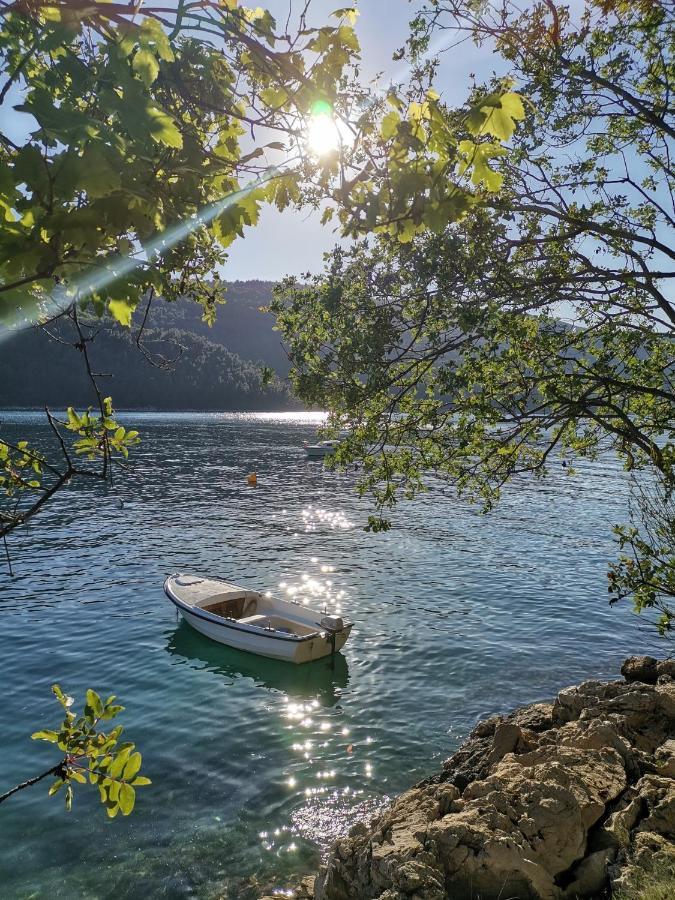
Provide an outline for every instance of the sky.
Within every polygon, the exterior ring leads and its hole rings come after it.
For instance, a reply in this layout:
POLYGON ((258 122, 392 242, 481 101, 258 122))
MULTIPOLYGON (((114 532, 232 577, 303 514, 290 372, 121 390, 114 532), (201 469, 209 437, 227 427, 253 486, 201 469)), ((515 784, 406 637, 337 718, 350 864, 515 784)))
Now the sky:
MULTIPOLYGON (((284 276, 320 272, 323 268, 323 254, 334 246, 339 236, 331 225, 321 226, 318 213, 290 210, 280 212, 271 207, 264 207, 257 225, 246 230, 245 236, 230 247, 228 261, 221 271, 227 281, 255 279, 277 280, 284 276)), ((391 61, 393 52, 404 45, 408 32, 408 24, 418 4, 402 0, 359 0, 360 15, 355 25, 362 49, 362 72, 366 80, 382 72, 384 84, 405 74, 402 64, 391 61)), ((470 86, 470 74, 474 72, 479 80, 489 79, 497 61, 488 50, 476 48, 471 42, 467 41, 447 53, 442 53, 436 88, 446 102, 461 104, 466 99, 470 86)), ((308 20, 311 25, 324 23, 333 9, 349 5, 346 0, 312 0, 308 20)), ((288 7, 288 0, 260 1, 282 22, 288 7)), ((452 36, 440 39, 434 49, 443 50, 452 40, 452 36)))

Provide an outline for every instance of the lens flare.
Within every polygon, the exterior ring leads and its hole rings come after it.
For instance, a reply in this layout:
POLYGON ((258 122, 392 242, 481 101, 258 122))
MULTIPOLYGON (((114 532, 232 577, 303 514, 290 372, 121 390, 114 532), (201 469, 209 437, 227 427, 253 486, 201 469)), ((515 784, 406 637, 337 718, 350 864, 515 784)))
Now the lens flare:
POLYGON ((83 272, 67 284, 55 286, 52 291, 40 296, 31 296, 28 292, 20 305, 11 308, 7 300, 4 305, 0 294, 0 342, 26 327, 56 315, 139 268, 150 263, 198 229, 206 225, 232 205, 278 175, 280 171, 275 167, 271 167, 244 187, 203 208, 200 212, 165 230, 141 247, 135 255, 107 257, 100 268, 83 272))

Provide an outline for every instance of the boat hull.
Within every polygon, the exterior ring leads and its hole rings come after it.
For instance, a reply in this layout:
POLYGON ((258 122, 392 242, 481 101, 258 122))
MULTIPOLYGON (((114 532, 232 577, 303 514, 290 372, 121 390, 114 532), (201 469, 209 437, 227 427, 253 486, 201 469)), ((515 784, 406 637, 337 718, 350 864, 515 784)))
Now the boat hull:
POLYGON ((316 444, 311 444, 305 443, 304 448, 307 458, 312 459, 323 459, 333 455, 336 451, 340 441, 324 441, 316 444))
MULTIPOLYGON (((268 610, 268 616, 257 616, 247 620, 216 615, 198 604, 218 584, 230 589, 230 593, 246 593, 227 583, 194 578, 196 600, 179 595, 182 587, 185 595, 185 584, 178 581, 182 576, 170 576, 165 583, 165 592, 182 616, 188 625, 211 640, 236 649, 273 659, 299 664, 321 659, 341 650, 349 636, 353 624, 347 622, 340 631, 314 630, 314 626, 320 624, 316 620, 321 615, 312 610, 280 600, 275 600, 275 607, 268 610), (267 619, 268 624, 275 621, 275 613, 285 615, 287 624, 298 630, 298 625, 303 625, 305 634, 295 635, 289 630, 261 627, 260 623, 252 624, 257 619, 267 619), (199 597, 200 586, 204 586, 206 594, 199 597)), ((188 584, 188 594, 192 585, 188 584)))
POLYGON ((335 645, 334 649, 330 638, 319 635, 315 638, 303 641, 282 640, 271 636, 263 636, 208 621, 199 616, 184 609, 180 609, 181 615, 191 627, 212 640, 230 647, 269 658, 286 661, 298 664, 313 661, 330 655, 341 650, 347 640, 351 626, 347 626, 343 631, 335 635, 335 645))
POLYGON ((322 459, 333 455, 335 452, 334 448, 309 448, 308 446, 305 450, 307 458, 312 459, 322 459))

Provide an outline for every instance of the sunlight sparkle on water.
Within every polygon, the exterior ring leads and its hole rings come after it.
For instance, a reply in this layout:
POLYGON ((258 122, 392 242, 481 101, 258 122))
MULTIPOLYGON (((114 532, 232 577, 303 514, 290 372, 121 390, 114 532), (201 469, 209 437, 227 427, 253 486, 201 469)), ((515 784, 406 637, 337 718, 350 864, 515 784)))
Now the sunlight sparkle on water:
MULTIPOLYGON (((293 578, 278 582, 279 590, 284 592, 290 601, 303 605, 313 607, 326 613, 330 610, 332 614, 338 615, 342 614, 343 605, 348 593, 332 578, 318 577, 306 571, 293 578)), ((322 576, 335 573, 335 566, 328 564, 322 564, 319 568, 322 576)), ((317 560, 314 556, 311 560, 317 560)))
MULTIPOLYGON (((346 530, 354 527, 354 524, 345 513, 339 510, 331 510, 310 506, 303 509, 301 514, 304 526, 305 532, 312 532, 316 531, 321 527, 327 527, 333 530, 346 530)), ((311 562, 317 562, 317 558, 313 557, 311 562)))
POLYGON ((364 790, 331 789, 330 793, 324 788, 305 790, 305 803, 292 814, 292 822, 296 831, 305 839, 325 846, 348 831, 356 822, 369 821, 390 799, 386 796, 379 798, 363 798, 364 790))

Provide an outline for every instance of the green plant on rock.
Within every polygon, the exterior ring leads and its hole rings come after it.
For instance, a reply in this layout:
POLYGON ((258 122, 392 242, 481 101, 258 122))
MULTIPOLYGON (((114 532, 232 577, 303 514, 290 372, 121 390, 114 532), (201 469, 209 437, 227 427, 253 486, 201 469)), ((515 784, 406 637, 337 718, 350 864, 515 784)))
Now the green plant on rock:
POLYGON ((124 707, 114 702, 116 698, 113 694, 104 701, 96 692, 90 689, 86 693, 86 703, 82 714, 78 715, 72 708, 74 700, 63 692, 57 683, 51 688, 66 714, 58 730, 41 730, 34 733, 31 738, 54 744, 63 756, 55 766, 0 795, 0 803, 17 792, 51 775, 56 777, 49 789, 50 797, 64 789, 66 811, 71 810, 74 784, 87 784, 96 785, 109 818, 115 817, 119 812, 128 816, 134 809, 137 788, 151 784, 150 779, 140 774, 142 757, 133 743, 119 741, 124 728, 119 724, 107 732, 100 727, 101 723, 115 719, 124 707))
POLYGON ((638 866, 631 867, 628 884, 612 892, 612 900, 671 900, 675 892, 675 853, 671 852, 661 853, 646 867, 638 866))
POLYGON ((637 613, 656 614, 655 624, 660 634, 671 639, 675 624, 675 500, 672 491, 664 490, 659 484, 648 487, 636 486, 631 525, 615 527, 615 533, 621 553, 618 560, 609 569, 609 583, 610 603, 615 603, 626 598, 632 598, 634 608, 637 613))

